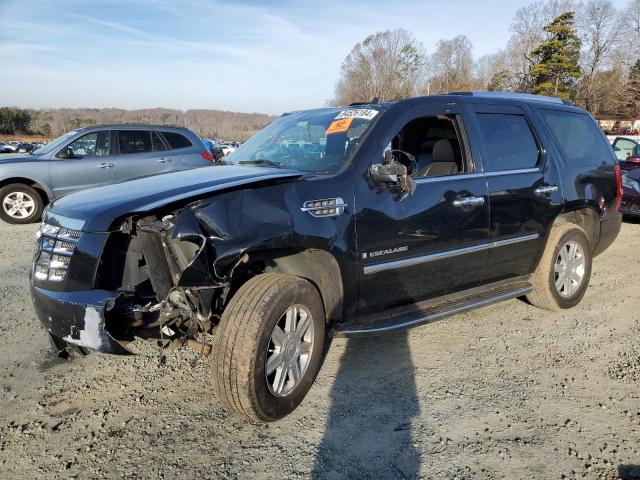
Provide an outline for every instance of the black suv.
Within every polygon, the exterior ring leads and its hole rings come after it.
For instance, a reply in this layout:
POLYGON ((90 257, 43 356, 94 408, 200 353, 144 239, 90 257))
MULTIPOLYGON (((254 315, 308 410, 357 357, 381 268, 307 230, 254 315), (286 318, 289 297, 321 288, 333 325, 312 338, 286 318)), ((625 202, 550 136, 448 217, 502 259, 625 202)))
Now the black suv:
POLYGON ((35 309, 59 354, 71 346, 121 354, 130 353, 125 344, 135 337, 150 339, 162 347, 189 344, 212 356, 212 378, 220 400, 232 412, 262 421, 278 420, 296 408, 314 382, 330 337, 402 329, 514 297, 526 297, 531 304, 551 310, 570 308, 582 299, 590 279, 592 258, 606 249, 620 232, 621 177, 615 157, 603 133, 589 114, 558 99, 514 94, 464 93, 408 99, 396 102, 320 109, 285 114, 253 137, 217 167, 176 173, 78 192, 54 201, 44 214, 31 276, 35 309))

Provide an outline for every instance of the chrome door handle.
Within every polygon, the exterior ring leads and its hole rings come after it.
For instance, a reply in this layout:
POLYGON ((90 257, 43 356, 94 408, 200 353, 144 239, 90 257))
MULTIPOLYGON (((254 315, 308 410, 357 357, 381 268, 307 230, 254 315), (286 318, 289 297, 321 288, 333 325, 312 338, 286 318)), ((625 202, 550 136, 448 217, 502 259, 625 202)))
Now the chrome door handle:
POLYGON ((452 202, 454 206, 458 207, 469 206, 474 206, 483 205, 485 202, 484 197, 467 197, 463 198, 457 199, 452 202))
POLYGON ((546 185, 544 186, 538 187, 534 192, 536 195, 540 196, 544 196, 558 191, 559 187, 556 185, 546 185))
POLYGON ((159 163, 166 163, 171 160, 165 157, 163 157, 159 159, 156 161, 159 163))
POLYGON ((102 169, 106 169, 114 167, 113 166, 113 164, 104 162, 99 164, 98 163, 98 167, 102 169))

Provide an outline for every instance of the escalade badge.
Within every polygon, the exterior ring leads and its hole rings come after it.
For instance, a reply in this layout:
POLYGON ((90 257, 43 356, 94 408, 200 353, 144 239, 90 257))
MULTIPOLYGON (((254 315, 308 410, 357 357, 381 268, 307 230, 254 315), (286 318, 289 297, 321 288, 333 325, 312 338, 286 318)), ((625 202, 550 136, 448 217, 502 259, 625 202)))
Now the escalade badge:
POLYGON ((362 255, 363 259, 371 258, 399 253, 408 251, 408 246, 395 247, 397 248, 376 251, 367 253, 366 251, 362 255))

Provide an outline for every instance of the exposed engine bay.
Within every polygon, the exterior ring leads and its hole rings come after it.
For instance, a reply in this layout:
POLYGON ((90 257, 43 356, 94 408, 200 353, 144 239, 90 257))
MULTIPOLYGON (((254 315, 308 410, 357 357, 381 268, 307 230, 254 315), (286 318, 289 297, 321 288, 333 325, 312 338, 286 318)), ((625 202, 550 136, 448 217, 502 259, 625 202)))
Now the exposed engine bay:
POLYGON ((252 228, 259 219, 248 218, 246 213, 229 215, 229 212, 243 212, 243 203, 258 201, 253 191, 245 192, 206 201, 198 201, 172 212, 148 216, 126 218, 119 230, 111 234, 102 254, 96 280, 96 287, 102 290, 123 292, 113 309, 105 312, 105 330, 119 341, 132 340, 134 336, 155 341, 161 347, 189 345, 202 346, 193 342, 200 333, 212 333, 219 321, 224 307, 234 290, 248 278, 269 268, 259 255, 254 255, 250 264, 246 246, 259 244, 264 239, 282 238, 286 232, 282 229, 292 224, 287 213, 273 206, 268 217, 262 216, 260 220, 273 220, 258 230, 252 228))

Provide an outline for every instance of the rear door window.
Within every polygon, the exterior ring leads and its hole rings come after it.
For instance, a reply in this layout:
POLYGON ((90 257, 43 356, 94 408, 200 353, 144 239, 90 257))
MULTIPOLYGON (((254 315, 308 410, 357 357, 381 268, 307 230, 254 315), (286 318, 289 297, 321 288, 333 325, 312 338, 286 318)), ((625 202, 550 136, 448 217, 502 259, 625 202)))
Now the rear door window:
POLYGON ((152 134, 152 141, 153 151, 156 152, 165 151, 168 149, 167 148, 163 141, 158 132, 153 131, 152 134))
POLYGON ((174 149, 184 148, 192 146, 192 142, 183 135, 178 133, 172 132, 163 131, 162 134, 167 141, 171 148, 174 149))
POLYGON ((544 120, 549 127, 563 154, 569 165, 577 166, 582 165, 599 165, 612 162, 611 147, 604 137, 602 131, 589 115, 573 112, 545 109, 541 109, 540 112, 544 120))
POLYGON ((485 152, 484 164, 486 172, 494 172, 525 169, 536 167, 540 156, 539 148, 528 122, 523 115, 496 113, 477 113, 481 133, 484 142, 485 152))
POLYGON ((144 153, 152 151, 151 133, 150 131, 136 130, 119 130, 118 134, 120 154, 144 153))

